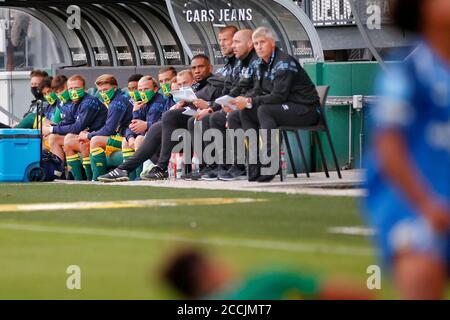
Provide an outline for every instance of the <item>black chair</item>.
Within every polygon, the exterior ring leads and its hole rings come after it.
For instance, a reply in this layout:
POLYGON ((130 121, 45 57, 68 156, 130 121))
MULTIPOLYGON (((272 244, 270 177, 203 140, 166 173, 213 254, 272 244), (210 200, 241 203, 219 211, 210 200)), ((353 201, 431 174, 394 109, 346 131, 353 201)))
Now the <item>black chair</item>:
MULTIPOLYGON (((319 112, 320 116, 318 124, 313 126, 300 126, 296 127, 288 126, 283 126, 279 128, 280 132, 279 138, 281 146, 284 138, 286 145, 288 154, 292 167, 295 178, 298 178, 290 144, 287 133, 292 132, 294 133, 298 144, 304 167, 307 176, 309 179, 310 175, 308 168, 304 151, 298 131, 301 130, 311 131, 313 137, 317 142, 323 163, 326 176, 328 178, 330 177, 327 164, 322 145, 318 132, 325 132, 333 155, 334 163, 336 167, 339 179, 342 179, 342 177, 334 146, 332 142, 331 136, 325 117, 325 107, 326 101, 330 87, 328 86, 317 86, 316 89, 318 93, 320 100, 319 112)), ((283 181, 282 173, 281 176, 281 181, 283 181)), ((280 162, 280 168, 281 166, 281 161, 280 162)))

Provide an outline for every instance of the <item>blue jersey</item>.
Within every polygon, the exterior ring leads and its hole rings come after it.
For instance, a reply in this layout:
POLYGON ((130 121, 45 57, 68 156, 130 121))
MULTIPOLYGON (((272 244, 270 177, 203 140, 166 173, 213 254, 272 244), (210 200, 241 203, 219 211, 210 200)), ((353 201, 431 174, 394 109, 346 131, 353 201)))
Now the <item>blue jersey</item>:
MULTIPOLYGON (((388 71, 379 77, 377 84, 377 95, 381 96, 380 103, 372 109, 373 132, 380 132, 394 129, 402 135, 406 143, 410 157, 422 177, 431 188, 433 192, 445 202, 450 203, 450 66, 441 60, 426 43, 422 43, 414 54, 401 64, 390 66, 388 71)), ((399 225, 407 221, 415 221, 408 226, 416 230, 421 230, 418 234, 422 236, 426 235, 424 224, 416 221, 422 218, 420 214, 399 189, 381 173, 379 159, 376 150, 371 150, 367 156, 367 180, 368 196, 365 201, 366 212, 373 227, 377 229, 385 257, 392 255, 395 245, 389 242, 394 239, 389 233, 399 225)))
POLYGON ((132 114, 133 106, 131 102, 130 103, 130 98, 120 91, 116 91, 108 107, 108 112, 106 122, 104 126, 100 130, 92 132, 88 134, 88 138, 90 139, 96 136, 110 136, 118 134, 124 136, 129 125, 132 119, 132 114))
POLYGON ((63 103, 62 101, 58 101, 58 106, 61 112, 61 120, 60 125, 66 125, 73 124, 76 120, 76 116, 78 105, 79 104, 75 104, 71 101, 66 102, 68 103, 63 103))
MULTIPOLYGON (((150 102, 145 105, 140 109, 134 112, 133 113, 133 120, 141 120, 147 122, 147 128, 149 129, 153 124, 157 122, 161 119, 162 115, 167 109, 168 105, 170 105, 164 97, 157 92, 150 102)), ((126 134, 127 139, 138 136, 130 129, 127 129, 126 134)))
POLYGON ((51 121, 53 121, 53 118, 55 114, 57 107, 59 103, 59 100, 55 100, 57 101, 53 104, 49 104, 48 102, 44 102, 44 114, 45 118, 51 121))
POLYGON ((90 132, 98 130, 105 125, 107 114, 107 109, 99 99, 87 93, 81 100, 76 103, 71 103, 74 108, 72 110, 71 116, 75 117, 75 122, 68 124, 64 122, 53 127, 53 133, 61 135, 65 135, 69 133, 78 134, 85 129, 90 132))

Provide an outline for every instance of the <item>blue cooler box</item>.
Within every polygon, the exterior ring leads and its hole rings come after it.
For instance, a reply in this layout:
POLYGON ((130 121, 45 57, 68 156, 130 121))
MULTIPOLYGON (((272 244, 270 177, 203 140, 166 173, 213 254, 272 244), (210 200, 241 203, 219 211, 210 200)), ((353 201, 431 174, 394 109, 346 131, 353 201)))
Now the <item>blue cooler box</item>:
POLYGON ((28 182, 29 180, 28 173, 34 168, 39 167, 40 163, 40 134, 39 130, 23 129, 0 129, 0 182, 28 182))

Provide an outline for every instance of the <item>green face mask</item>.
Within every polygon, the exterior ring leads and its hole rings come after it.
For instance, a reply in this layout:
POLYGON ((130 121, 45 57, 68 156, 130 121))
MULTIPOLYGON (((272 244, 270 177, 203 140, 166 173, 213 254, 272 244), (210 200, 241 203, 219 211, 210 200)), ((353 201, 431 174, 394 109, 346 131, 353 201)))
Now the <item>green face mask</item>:
POLYGON ((141 97, 139 91, 135 90, 137 91, 129 91, 129 94, 132 99, 133 99, 133 101, 137 102, 141 100, 141 97))
POLYGON ((163 93, 166 97, 170 96, 171 92, 171 88, 170 83, 166 83, 161 85, 161 90, 162 88, 163 93))
POLYGON ((58 95, 56 96, 64 103, 66 103, 70 101, 70 95, 68 90, 65 91, 58 95))
POLYGON ((43 97, 48 101, 48 103, 51 105, 55 104, 55 101, 56 103, 58 97, 56 93, 55 92, 51 92, 51 93, 43 97))
POLYGON ((147 90, 149 91, 140 92, 140 95, 143 102, 146 103, 150 102, 152 99, 156 94, 157 93, 152 90, 147 90))
POLYGON ((99 95, 101 100, 107 105, 109 105, 116 91, 116 88, 112 88, 105 92, 100 92, 99 95))
POLYGON ((71 100, 73 101, 77 101, 82 99, 85 95, 86 93, 84 89, 85 88, 79 88, 81 89, 71 90, 69 91, 71 100))

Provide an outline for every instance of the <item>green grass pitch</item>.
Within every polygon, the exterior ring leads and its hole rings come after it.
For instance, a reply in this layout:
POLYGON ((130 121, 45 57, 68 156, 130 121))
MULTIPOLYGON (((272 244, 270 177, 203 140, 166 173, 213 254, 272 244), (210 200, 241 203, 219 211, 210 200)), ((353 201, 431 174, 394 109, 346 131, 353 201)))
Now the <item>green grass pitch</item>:
MULTIPOLYGON (((0 205, 13 204, 88 201, 105 201, 155 199, 223 198, 264 198, 266 202, 239 204, 114 209, 23 212, 0 212, 0 299, 167 299, 179 298, 159 281, 157 272, 161 262, 171 249, 192 243, 202 242, 202 247, 223 258, 242 274, 275 266, 299 271, 306 270, 325 275, 341 275, 364 284, 368 276, 366 270, 368 266, 377 263, 374 250, 369 238, 361 236, 337 235, 326 232, 329 227, 344 226, 365 226, 358 211, 357 199, 348 197, 327 197, 262 193, 175 189, 148 187, 46 184, 1 184, 0 189, 0 205), (81 269, 81 290, 68 290, 66 286, 66 268, 70 265, 78 265, 81 269)), ((386 298, 392 297, 388 276, 382 273, 383 279, 380 296, 386 298)))

